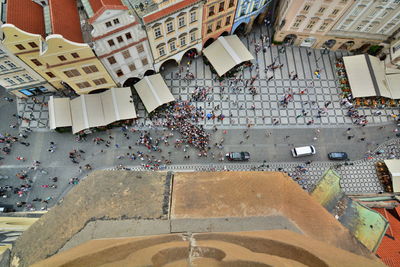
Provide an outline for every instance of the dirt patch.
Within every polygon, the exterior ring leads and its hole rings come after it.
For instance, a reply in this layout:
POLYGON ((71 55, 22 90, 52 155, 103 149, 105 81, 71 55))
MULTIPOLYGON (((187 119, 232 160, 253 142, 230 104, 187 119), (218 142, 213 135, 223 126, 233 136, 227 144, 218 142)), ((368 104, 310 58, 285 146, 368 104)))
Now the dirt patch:
POLYGON ((126 218, 163 218, 163 205, 167 172, 139 172, 117 171, 96 171, 91 174, 78 185, 66 196, 61 204, 55 207, 42 217, 26 231, 22 235, 16 242, 12 251, 12 262, 19 263, 14 266, 27 266, 54 254, 73 236, 77 233, 89 222, 100 218, 104 219, 115 220, 126 218))

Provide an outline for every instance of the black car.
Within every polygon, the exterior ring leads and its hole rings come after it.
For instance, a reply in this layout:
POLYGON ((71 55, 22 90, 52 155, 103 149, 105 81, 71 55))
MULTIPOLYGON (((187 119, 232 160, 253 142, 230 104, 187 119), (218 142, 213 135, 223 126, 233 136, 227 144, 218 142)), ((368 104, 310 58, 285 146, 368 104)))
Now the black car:
POLYGON ((227 159, 233 161, 246 161, 250 159, 250 155, 249 152, 230 152, 226 154, 227 159))
POLYGON ((332 153, 328 153, 328 158, 331 160, 347 160, 348 158, 348 157, 347 153, 343 152, 330 152, 332 153))

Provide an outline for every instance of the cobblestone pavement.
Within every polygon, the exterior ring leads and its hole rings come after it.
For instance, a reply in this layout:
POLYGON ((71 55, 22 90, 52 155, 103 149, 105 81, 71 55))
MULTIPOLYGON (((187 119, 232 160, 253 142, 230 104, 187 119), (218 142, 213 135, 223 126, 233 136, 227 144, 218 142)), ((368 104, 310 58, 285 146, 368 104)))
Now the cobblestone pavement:
MULTIPOLYGON (((340 91, 334 65, 336 59, 350 54, 345 51, 330 52, 329 54, 322 54, 322 50, 312 49, 301 47, 291 47, 273 46, 264 53, 261 49, 257 54, 253 40, 260 44, 260 34, 269 34, 266 26, 255 26, 252 32, 246 37, 241 37, 242 41, 255 57, 254 63, 259 63, 259 77, 255 80, 254 85, 259 93, 253 97, 248 89, 235 92, 228 90, 227 82, 223 83, 225 90, 221 95, 220 82, 216 80, 209 67, 204 64, 202 57, 198 57, 190 66, 190 72, 194 73, 196 78, 188 83, 187 81, 176 77, 177 69, 169 69, 163 74, 166 82, 176 99, 189 100, 196 87, 210 87, 214 90, 208 95, 209 101, 198 101, 195 106, 204 108, 205 112, 209 113, 214 110, 216 115, 223 114, 227 117, 223 121, 213 120, 206 120, 199 122, 209 127, 216 125, 227 127, 242 127, 250 123, 257 127, 272 127, 272 121, 275 117, 280 119, 280 125, 273 127, 304 127, 308 121, 314 119, 314 127, 333 127, 352 123, 351 118, 345 116, 347 111, 339 102, 340 91), (290 87, 295 93, 308 89, 304 95, 295 94, 293 100, 286 108, 278 104, 290 87), (316 119, 318 107, 323 107, 327 101, 333 102, 328 108, 328 114, 316 119), (284 64, 282 68, 265 73, 266 66, 270 65, 274 61, 278 64, 284 64), (321 78, 319 79, 313 74, 316 69, 321 69, 321 78), (303 109, 308 113, 307 117, 295 118, 301 114, 303 109), (289 77, 291 73, 298 75, 298 80, 293 80, 289 77), (274 79, 268 82, 267 78, 273 75, 274 79), (283 54, 278 51, 284 49, 283 54), (315 101, 315 105, 310 104, 315 101), (214 109, 219 106, 218 110, 214 109)), ((48 109, 46 105, 36 104, 30 99, 18 99, 18 115, 28 118, 32 114, 37 120, 33 120, 28 123, 23 120, 21 127, 48 129, 48 109)), ((382 110, 382 114, 378 116, 371 116, 377 109, 362 107, 358 109, 360 115, 368 115, 369 124, 385 123, 390 120, 389 114, 398 113, 398 108, 388 107, 382 110)), ((137 122, 146 124, 150 123, 143 105, 134 92, 134 100, 139 118, 137 122)), ((254 66, 251 72, 248 67, 238 75, 248 80, 257 74, 254 66)), ((37 96, 38 102, 47 103, 49 96, 37 96)), ((185 73, 188 59, 182 61, 185 73)))
POLYGON ((40 95, 42 96, 37 96, 33 98, 32 97, 25 99, 17 98, 17 111, 19 116, 29 119, 29 121, 23 119, 19 119, 20 127, 25 128, 29 127, 32 129, 43 129, 41 130, 49 129, 49 115, 47 103, 49 99, 49 95, 40 95), (36 104, 34 100, 34 99, 36 99, 36 104))

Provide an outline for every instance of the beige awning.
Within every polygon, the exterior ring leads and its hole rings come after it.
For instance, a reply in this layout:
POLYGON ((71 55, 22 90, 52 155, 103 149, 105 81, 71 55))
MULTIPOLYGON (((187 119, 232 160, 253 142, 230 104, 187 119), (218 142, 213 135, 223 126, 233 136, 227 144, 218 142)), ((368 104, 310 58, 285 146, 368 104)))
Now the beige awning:
POLYGON ((140 81, 134 85, 134 86, 146 109, 149 114, 158 107, 164 104, 171 102, 175 100, 164 80, 160 74, 153 74, 155 75, 146 76, 140 81))
POLYGON ((393 71, 385 68, 384 63, 377 58, 366 54, 360 55, 343 57, 346 70, 353 97, 357 98, 362 97, 370 97, 379 96, 394 99, 399 99, 399 93, 396 84, 399 78, 392 76, 397 74, 393 74, 393 71))
POLYGON ((386 77, 389 87, 391 90, 392 98, 395 99, 400 99, 400 73, 394 73, 392 74, 387 74, 386 77))
POLYGON ((209 46, 203 50, 203 53, 214 68, 220 77, 236 66, 246 61, 249 61, 255 58, 251 54, 236 35, 232 35, 228 36, 221 36, 209 46))
POLYGON ((68 127, 72 126, 71 111, 69 101, 70 103, 70 98, 55 98, 51 95, 48 103, 49 113, 49 125, 50 129, 55 129, 59 127, 68 127))
MULTIPOLYGON (((67 126, 72 126, 72 130, 74 134, 83 130, 94 127, 105 126, 116 121, 137 118, 136 112, 132 100, 131 90, 128 86, 124 88, 112 88, 102 93, 91 95, 82 95, 72 100, 68 98, 63 98, 63 101, 60 106, 53 100, 49 101, 49 106, 53 110, 63 110, 70 117, 70 124, 67 126)), ((57 116, 51 115, 50 121, 51 120, 55 121, 50 123, 51 127, 55 125, 52 129, 63 126, 63 121, 57 122, 57 116)))
POLYGON ((393 191, 394 192, 400 192, 400 160, 398 159, 391 159, 389 160, 384 160, 384 162, 388 169, 390 173, 392 179, 393 191))

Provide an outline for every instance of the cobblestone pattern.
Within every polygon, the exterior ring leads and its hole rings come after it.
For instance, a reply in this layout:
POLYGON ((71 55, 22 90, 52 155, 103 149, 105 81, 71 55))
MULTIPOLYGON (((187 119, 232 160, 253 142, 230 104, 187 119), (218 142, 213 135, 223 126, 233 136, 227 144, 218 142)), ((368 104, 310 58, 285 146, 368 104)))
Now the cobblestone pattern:
MULTIPOLYGON (((239 92, 228 91, 226 84, 224 93, 220 95, 220 82, 215 80, 215 76, 211 72, 209 67, 204 64, 202 57, 198 57, 190 66, 190 71, 197 77, 189 83, 183 79, 176 78, 177 69, 164 75, 165 80, 175 98, 185 100, 189 99, 196 87, 212 87, 214 91, 208 95, 212 98, 209 104, 207 101, 195 102, 195 106, 204 108, 205 112, 210 113, 218 104, 220 109, 214 112, 218 115, 222 113, 227 118, 222 121, 214 120, 205 120, 200 122, 208 128, 217 125, 227 127, 242 127, 250 123, 257 127, 272 127, 272 121, 275 117, 280 119, 280 124, 273 127, 304 127, 308 121, 314 119, 314 127, 334 127, 352 123, 351 118, 345 116, 347 111, 344 107, 340 106, 339 97, 340 91, 334 65, 336 57, 350 55, 345 51, 339 51, 322 54, 322 50, 299 47, 286 47, 282 53, 278 52, 283 46, 273 46, 264 53, 263 51, 255 52, 254 40, 260 44, 260 34, 268 34, 268 29, 264 26, 255 26, 252 32, 246 37, 241 37, 242 41, 254 56, 260 68, 259 77, 253 82, 259 93, 253 98, 249 91, 243 89, 239 92), (294 100, 285 107, 278 104, 290 87, 295 93, 307 88, 307 93, 302 95, 294 95, 294 100), (316 118, 318 107, 323 107, 328 100, 332 102, 328 109, 328 114, 320 118, 316 118), (283 68, 273 71, 263 72, 267 66, 274 61, 278 64, 284 64, 283 68), (296 119, 296 116, 301 114, 303 109, 308 112, 308 116, 296 119), (314 71, 321 68, 321 79, 315 78, 314 71), (297 80, 290 79, 290 73, 299 75, 297 80), (274 75, 274 79, 267 83, 267 78, 274 75), (311 106, 312 101, 317 103, 311 106), (250 108, 254 105, 255 109, 250 108)), ((47 106, 36 104, 30 99, 18 99, 18 114, 29 118, 30 112, 40 121, 22 122, 21 127, 42 128, 48 127, 48 110, 47 106)), ((378 124, 388 122, 390 114, 394 112, 398 113, 397 108, 388 107, 381 110, 382 114, 378 116, 370 116, 377 110, 369 108, 359 108, 359 115, 369 115, 368 119, 371 124, 378 124)), ((134 101, 139 118, 138 123, 150 124, 144 106, 134 91, 134 101)), ((256 75, 255 66, 251 73, 248 67, 241 74, 243 78, 248 79, 256 75)), ((47 103, 49 96, 37 96, 36 98, 41 102, 47 103)), ((183 59, 184 73, 186 70, 186 61, 183 59)))
POLYGON ((17 109, 18 115, 29 119, 34 118, 28 122, 24 120, 19 120, 20 127, 25 128, 29 127, 33 129, 49 129, 49 115, 47 103, 49 99, 49 95, 43 95, 41 96, 34 96, 38 103, 35 103, 32 97, 26 99, 22 98, 17 98, 17 109))
MULTIPOLYGON (((266 171, 282 171, 286 172, 294 179, 298 177, 301 179, 295 181, 307 191, 311 191, 320 179, 326 170, 338 164, 340 162, 318 162, 307 165, 296 162, 290 162, 288 163, 265 163, 267 167, 263 167, 261 163, 256 164, 238 163, 225 163, 211 164, 207 166, 201 165, 169 165, 165 166, 165 170, 172 171, 186 171, 190 172, 199 171, 222 171, 226 170, 233 171, 249 171, 253 170, 266 171), (301 174, 296 167, 300 165, 307 167, 307 172, 301 174)), ((385 191, 378 179, 375 169, 375 164, 377 161, 389 158, 389 152, 392 147, 395 151, 396 159, 400 158, 400 139, 391 139, 380 146, 374 151, 383 150, 383 154, 376 155, 371 159, 367 159, 349 162, 349 165, 343 165, 339 168, 334 168, 341 176, 341 185, 342 189, 346 194, 367 193, 377 193, 385 191)), ((142 171, 148 169, 140 166, 126 167, 133 171, 142 171)))

